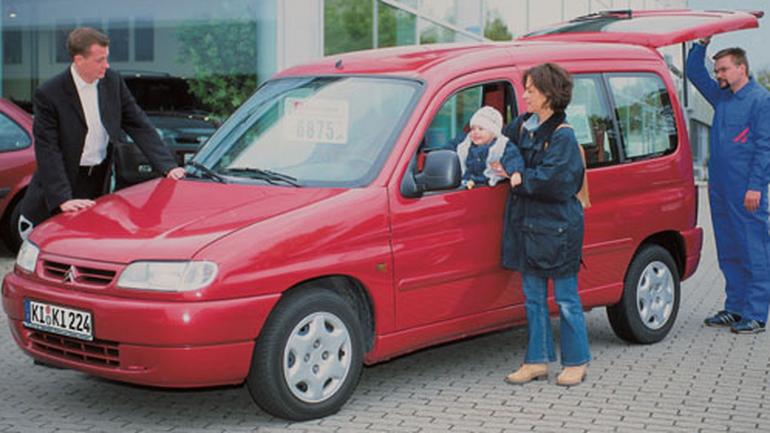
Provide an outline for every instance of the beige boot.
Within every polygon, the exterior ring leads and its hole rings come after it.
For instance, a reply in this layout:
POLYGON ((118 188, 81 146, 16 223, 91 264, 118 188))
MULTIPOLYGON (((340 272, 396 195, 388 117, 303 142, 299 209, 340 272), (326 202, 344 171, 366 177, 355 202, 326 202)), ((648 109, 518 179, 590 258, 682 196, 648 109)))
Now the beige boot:
POLYGON ((520 385, 536 380, 545 380, 548 376, 548 364, 522 364, 518 370, 506 376, 504 380, 506 383, 520 385))
POLYGON ((581 384, 584 380, 587 374, 587 363, 579 366, 570 366, 564 367, 562 371, 557 378, 556 384, 562 386, 573 386, 581 384))

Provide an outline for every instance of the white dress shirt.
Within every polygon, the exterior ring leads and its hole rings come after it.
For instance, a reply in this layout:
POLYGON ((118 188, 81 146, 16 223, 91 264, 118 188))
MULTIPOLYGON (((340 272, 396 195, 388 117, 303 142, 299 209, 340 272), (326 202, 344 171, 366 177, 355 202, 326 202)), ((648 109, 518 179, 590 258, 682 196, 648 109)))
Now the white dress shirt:
POLYGON ((87 128, 87 132, 83 149, 80 161, 80 166, 91 166, 98 165, 106 158, 107 147, 109 139, 109 135, 104 127, 100 116, 98 98, 98 79, 91 83, 86 83, 78 74, 73 64, 71 67, 71 72, 79 97, 85 117, 87 128))

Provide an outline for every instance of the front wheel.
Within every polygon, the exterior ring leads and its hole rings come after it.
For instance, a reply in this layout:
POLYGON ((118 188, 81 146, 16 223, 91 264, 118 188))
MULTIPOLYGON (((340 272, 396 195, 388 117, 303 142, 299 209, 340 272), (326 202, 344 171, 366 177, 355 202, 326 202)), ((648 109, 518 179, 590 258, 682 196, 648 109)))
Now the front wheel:
POLYGON ((647 245, 642 247, 632 260, 625 278, 623 295, 619 303, 607 307, 607 314, 614 333, 623 340, 635 343, 648 344, 660 341, 668 334, 677 317, 680 300, 680 283, 676 265, 670 253, 665 249, 657 245, 647 245))
POLYGON ((252 398, 265 411, 275 416, 297 421, 323 417, 337 412, 348 400, 359 380, 362 370, 363 348, 363 335, 359 321, 351 305, 337 293, 327 290, 294 293, 281 300, 265 325, 256 343, 251 366, 246 382, 252 398))
POLYGON ((11 204, 12 208, 3 221, 3 225, 2 232, 3 240, 7 248, 13 253, 17 253, 23 241, 19 232, 19 222, 21 214, 21 204, 22 200, 17 200, 11 204))

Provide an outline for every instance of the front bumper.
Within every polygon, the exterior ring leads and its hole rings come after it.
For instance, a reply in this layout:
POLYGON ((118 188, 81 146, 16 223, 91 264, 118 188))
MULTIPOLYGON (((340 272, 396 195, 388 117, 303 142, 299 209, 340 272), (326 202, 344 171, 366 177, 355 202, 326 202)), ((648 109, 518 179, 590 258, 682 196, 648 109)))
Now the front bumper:
POLYGON ((20 276, 12 272, 5 277, 2 287, 3 305, 15 340, 22 350, 32 357, 51 364, 81 371, 101 377, 138 384, 166 387, 195 387, 241 383, 249 372, 254 343, 269 313, 279 298, 279 294, 224 300, 189 302, 153 301, 121 298, 52 287, 20 276), (23 304, 25 298, 90 311, 93 319, 94 341, 88 342, 26 328, 23 324, 24 315, 23 304))

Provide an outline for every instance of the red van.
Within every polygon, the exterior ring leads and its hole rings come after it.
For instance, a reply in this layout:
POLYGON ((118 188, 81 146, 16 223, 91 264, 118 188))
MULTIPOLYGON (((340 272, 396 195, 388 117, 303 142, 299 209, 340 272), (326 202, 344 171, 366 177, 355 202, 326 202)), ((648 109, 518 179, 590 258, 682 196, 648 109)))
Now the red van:
POLYGON ((21 244, 21 238, 18 231, 18 224, 20 212, 19 205, 34 172, 36 167, 33 143, 32 125, 33 121, 31 115, 9 100, 0 97, 0 236, 9 250, 16 252, 21 244))
POLYGON ((274 415, 300 421, 336 412, 353 393, 363 366, 432 345, 526 322, 520 276, 500 267, 502 213, 508 186, 460 189, 459 163, 451 146, 462 134, 472 113, 482 105, 494 105, 509 120, 523 108, 521 76, 527 68, 546 61, 557 62, 572 72, 576 86, 567 116, 588 158, 592 206, 586 213, 584 268, 578 278, 585 308, 606 306, 613 329, 624 340, 649 344, 663 339, 674 324, 680 301, 680 281, 694 274, 699 260, 703 232, 697 226, 697 198, 686 124, 669 70, 656 48, 724 31, 757 26, 757 16, 736 12, 619 12, 592 14, 507 44, 415 46, 340 55, 283 71, 262 86, 213 136, 188 167, 188 177, 179 181, 153 180, 99 199, 96 206, 78 214, 58 215, 37 227, 19 253, 14 271, 5 277, 2 288, 3 303, 16 343, 35 360, 121 381, 164 387, 192 387, 246 383, 257 405, 274 415))

